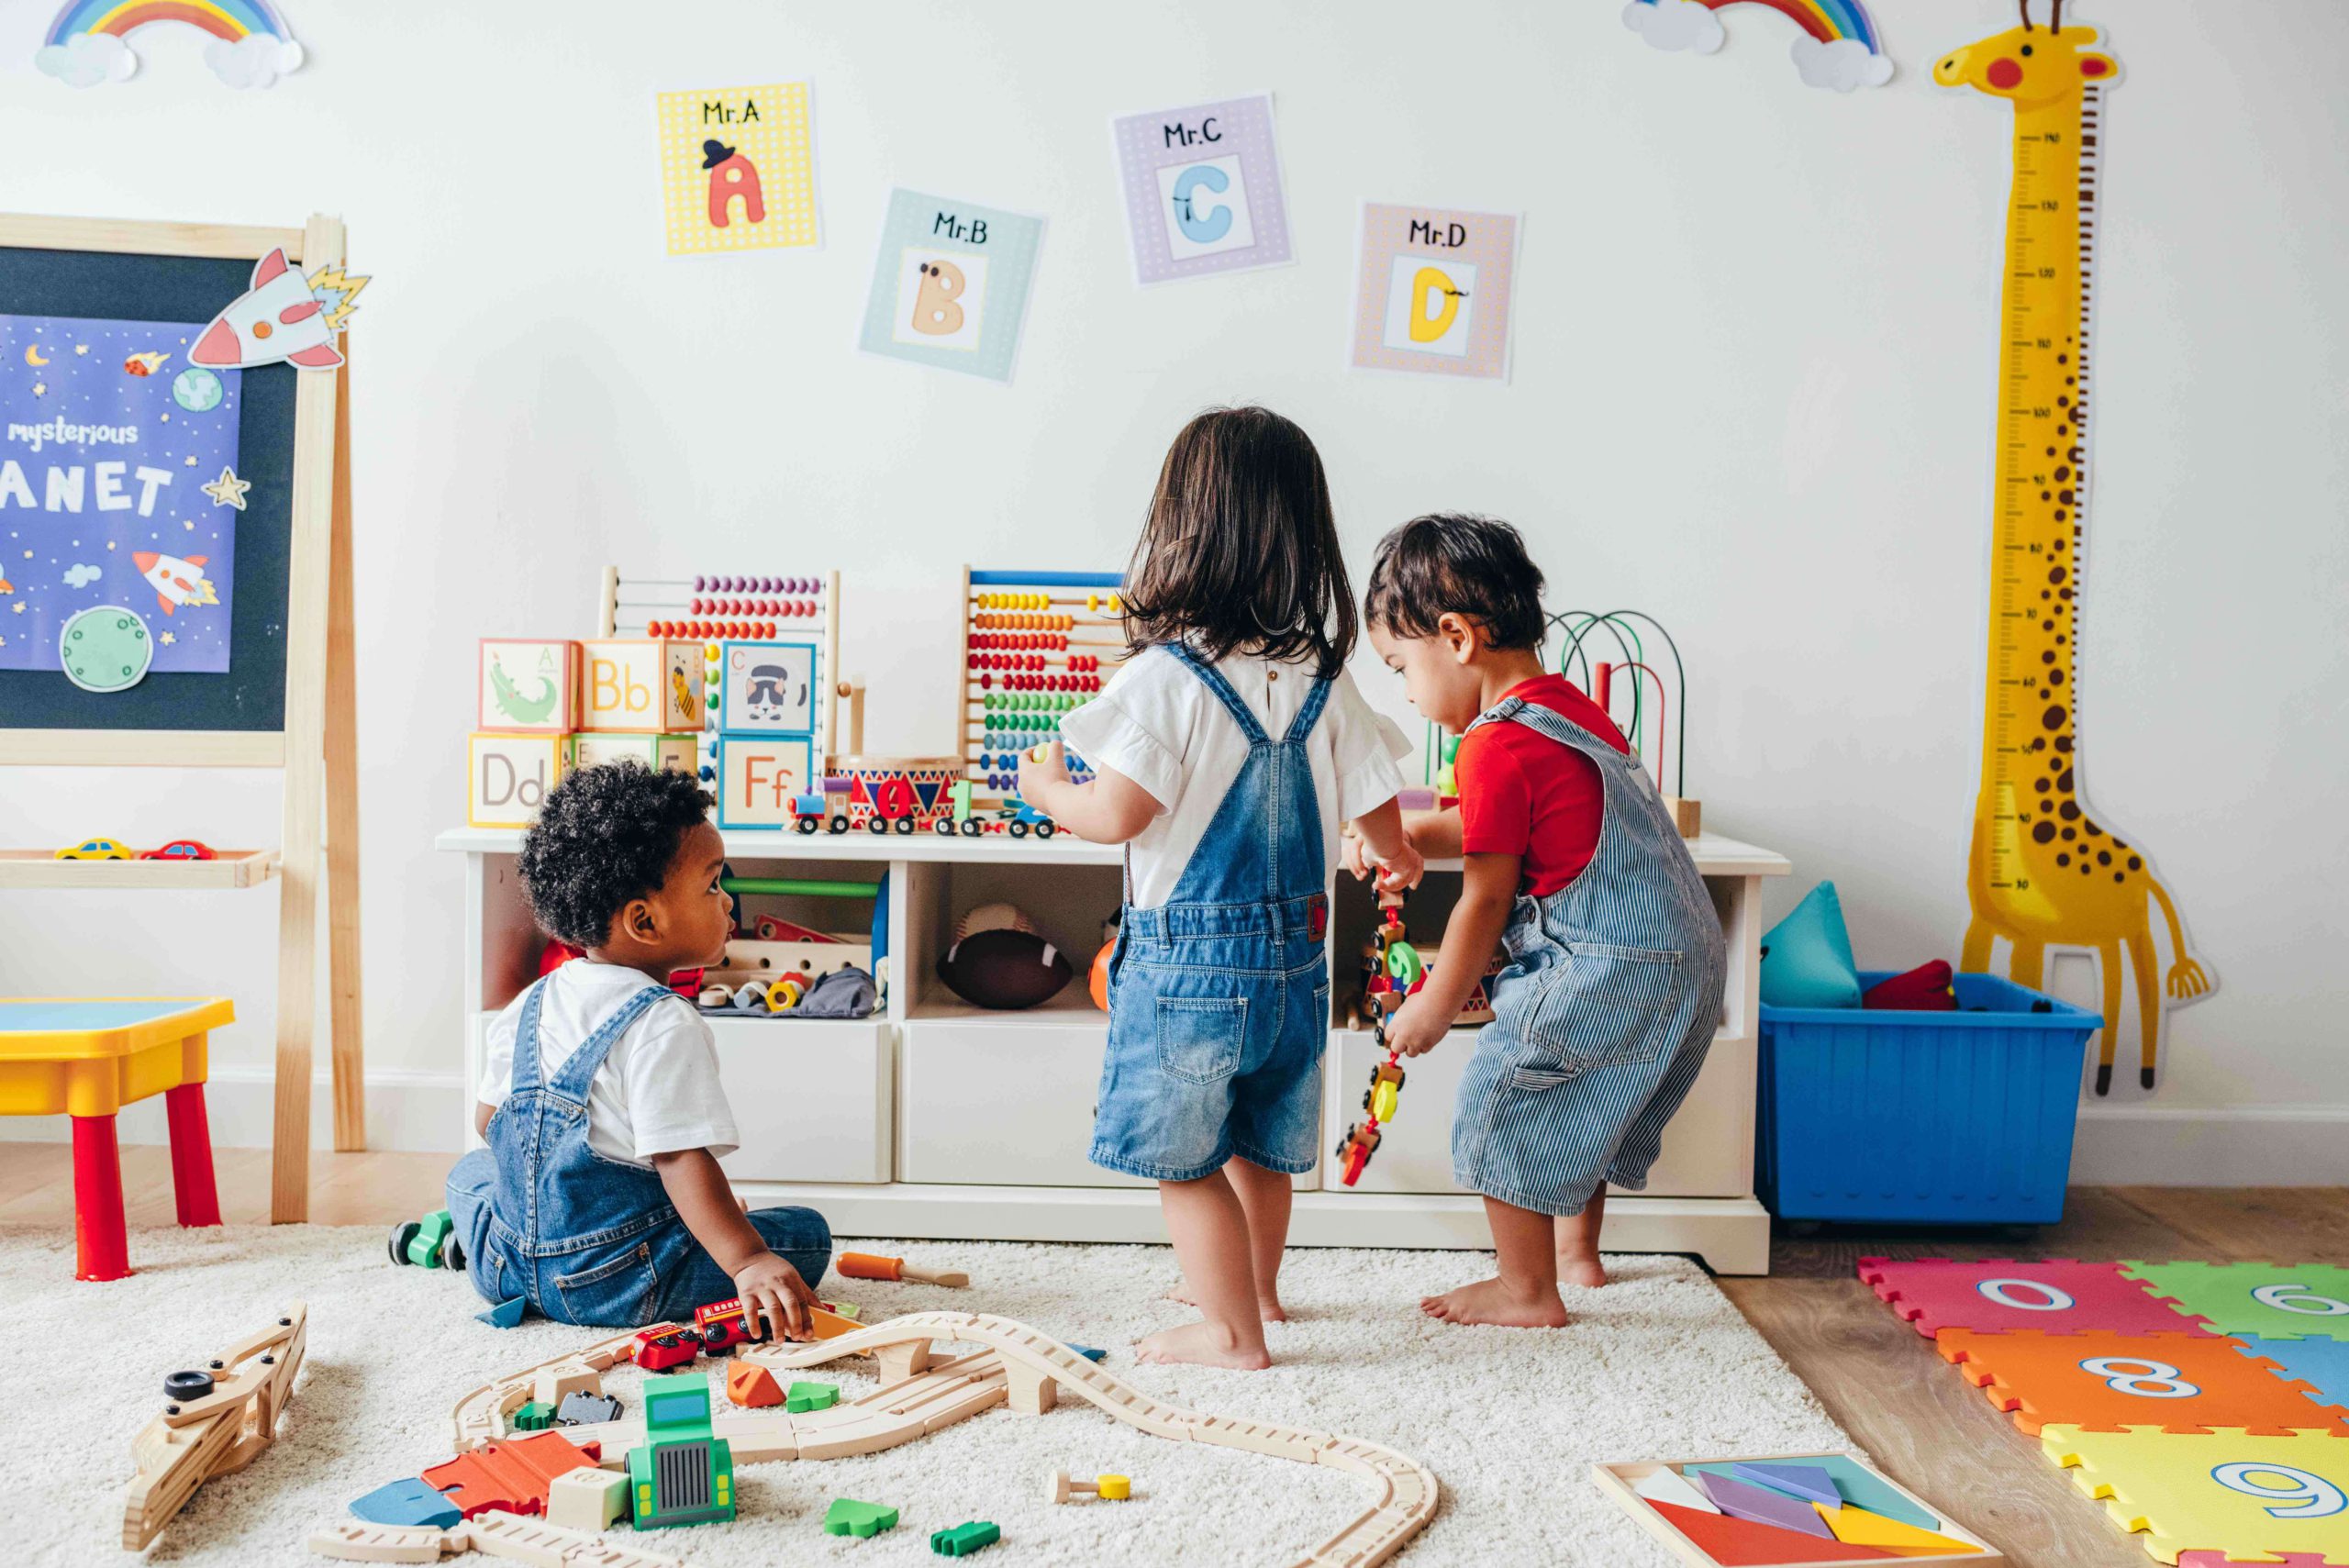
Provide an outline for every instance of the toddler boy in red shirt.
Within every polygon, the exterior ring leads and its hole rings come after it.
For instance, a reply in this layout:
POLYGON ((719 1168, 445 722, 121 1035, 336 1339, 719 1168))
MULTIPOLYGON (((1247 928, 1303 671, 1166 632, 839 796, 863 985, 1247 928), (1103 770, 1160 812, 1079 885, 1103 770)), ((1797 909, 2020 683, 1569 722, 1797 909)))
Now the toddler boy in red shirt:
MULTIPOLYGON (((1693 862, 1641 762, 1600 708, 1541 664, 1542 579, 1513 527, 1488 518, 1441 514, 1414 519, 1382 540, 1368 583, 1364 621, 1369 639, 1421 714, 1463 737, 1455 758, 1460 809, 1417 817, 1407 828, 1421 856, 1464 858, 1463 893, 1444 932, 1445 959, 1387 1021, 1387 1044, 1413 1057, 1442 1042, 1497 940, 1509 962, 1491 984, 1493 1012, 1462 1079, 1452 1140, 1455 1180, 1485 1195, 1498 1275, 1422 1301, 1422 1310, 1443 1320, 1554 1328, 1567 1320, 1558 1284, 1603 1284, 1598 1246, 1607 1184, 1639 1189, 1660 1149, 1662 1131, 1700 1070, 1719 1017, 1725 962, 1724 935, 1693 862)), ((1367 874, 1359 842, 1348 840, 1348 869, 1367 874)))

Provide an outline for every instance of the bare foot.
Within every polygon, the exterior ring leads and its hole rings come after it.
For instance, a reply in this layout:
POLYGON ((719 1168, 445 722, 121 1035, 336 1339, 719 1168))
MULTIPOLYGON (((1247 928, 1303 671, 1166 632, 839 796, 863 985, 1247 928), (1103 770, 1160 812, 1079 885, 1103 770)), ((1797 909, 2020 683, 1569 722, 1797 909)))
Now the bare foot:
POLYGON ((1557 1272, 1559 1284, 1597 1289, 1609 1282, 1602 1260, 1596 1254, 1572 1254, 1561 1251, 1557 1256, 1557 1272))
POLYGON ((1500 1279, 1493 1277, 1441 1295, 1422 1298, 1421 1310, 1432 1318, 1457 1324, 1482 1324, 1530 1328, 1560 1328, 1569 1323, 1568 1314, 1553 1288, 1521 1295, 1500 1279))
MULTIPOLYGON (((1260 1318, 1264 1322, 1286 1322, 1289 1319, 1285 1308, 1276 1297, 1268 1298, 1259 1297, 1260 1318)), ((1163 1299, 1196 1307, 1199 1305, 1186 1282, 1179 1281, 1163 1295, 1163 1299)))
POLYGON ((1241 1347, 1231 1335, 1207 1322, 1199 1321, 1160 1331, 1135 1342, 1136 1361, 1152 1364, 1193 1363, 1242 1370, 1260 1370, 1269 1366, 1272 1359, 1260 1342, 1252 1348, 1241 1347))

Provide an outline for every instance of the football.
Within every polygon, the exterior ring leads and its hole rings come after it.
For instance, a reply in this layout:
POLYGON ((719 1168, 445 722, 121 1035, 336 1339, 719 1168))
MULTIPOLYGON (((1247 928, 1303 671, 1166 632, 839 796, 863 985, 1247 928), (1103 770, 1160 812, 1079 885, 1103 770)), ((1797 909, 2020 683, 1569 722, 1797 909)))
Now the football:
POLYGON ((956 995, 975 1006, 996 1009, 1016 1009, 1037 1006, 1058 994, 1073 976, 1066 958, 1047 940, 1032 932, 1005 926, 974 931, 950 947, 938 962, 937 974, 956 995))

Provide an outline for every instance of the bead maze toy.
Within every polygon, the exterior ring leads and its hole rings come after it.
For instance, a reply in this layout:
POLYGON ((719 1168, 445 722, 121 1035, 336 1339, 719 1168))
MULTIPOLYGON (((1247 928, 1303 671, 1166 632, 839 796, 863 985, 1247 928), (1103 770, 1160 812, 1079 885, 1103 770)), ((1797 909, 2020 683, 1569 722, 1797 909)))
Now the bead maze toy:
MULTIPOLYGON (((814 1410, 710 1408, 708 1438, 726 1442, 732 1467, 786 1460, 816 1461, 886 1451, 1005 1404, 1022 1416, 1041 1416, 1063 1391, 1122 1423, 1174 1441, 1212 1444, 1342 1471, 1369 1484, 1372 1506, 1312 1549, 1290 1558, 1301 1568, 1375 1568, 1413 1538, 1431 1519, 1440 1498, 1437 1479, 1423 1464, 1394 1450, 1336 1433, 1212 1416, 1166 1404, 1135 1389, 1067 1346, 1009 1318, 980 1314, 924 1311, 809 1344, 769 1344, 741 1348, 738 1360, 780 1373, 855 1353, 875 1358, 882 1384, 860 1397, 814 1410), (939 1343, 976 1346, 969 1354, 939 1358, 939 1343)), ((322 1555, 353 1561, 430 1562, 454 1550, 501 1552, 497 1535, 544 1528, 494 1507, 451 1529, 329 1525, 310 1534, 310 1548, 322 1555)), ((602 1340, 556 1360, 495 1378, 461 1397, 452 1414, 453 1436, 462 1452, 514 1443, 510 1417, 532 1399, 540 1373, 561 1368, 599 1373, 631 1356, 637 1336, 629 1332, 602 1340)), ((645 1446, 651 1429, 641 1417, 566 1429, 559 1435, 607 1470, 620 1468, 622 1455, 645 1446)), ((627 1557, 627 1549, 554 1530, 533 1562, 674 1562, 672 1559, 627 1557)))
MULTIPOLYGON (((1019 815, 1017 773, 1019 753, 1057 738, 1063 716, 1088 701, 1125 661, 1119 576, 1115 573, 1050 571, 978 570, 964 566, 961 601, 963 619, 959 677, 961 732, 958 773, 1014 837, 1035 823, 1035 814, 1019 815)), ((1089 774, 1081 756, 1067 757, 1071 773, 1081 780, 1089 774)), ((982 820, 966 808, 965 820, 982 820)))
POLYGON ((1853 1453, 1811 1453, 1715 1460, 1615 1462, 1592 1464, 1592 1480, 1678 1559, 1699 1568, 1724 1568, 1730 1564, 1802 1568, 1861 1561, 1908 1558, 1954 1564, 2006 1561, 1998 1550, 1894 1483, 1853 1453))
POLYGON ((1615 675, 1625 675, 1630 699, 1629 721, 1618 720, 1635 754, 1647 759, 1666 807, 1683 839, 1696 838, 1701 829, 1701 803, 1688 796, 1685 770, 1687 713, 1686 673, 1675 639, 1654 617, 1632 608, 1603 612, 1568 610, 1548 616, 1546 625, 1562 635, 1557 672, 1572 680, 1578 670, 1580 686, 1595 704, 1614 717, 1615 675), (1670 657, 1671 694, 1667 699, 1665 679, 1653 664, 1636 623, 1643 623, 1670 657), (1592 661, 1584 643, 1601 628, 1612 637, 1619 658, 1614 661, 1592 661), (1653 724, 1649 725, 1647 692, 1653 690, 1653 724))
POLYGON ((1986 1260, 1975 1261, 1861 1259, 1860 1277, 2026 1432, 2158 1561, 2349 1561, 2349 1268, 2302 1264, 1986 1260), (2342 1353, 2303 1357, 2291 1350, 2312 1340, 2342 1353))
POLYGON ((1354 1186, 1382 1139, 1381 1125, 1394 1118, 1405 1075, 1397 1051, 1386 1044, 1386 1031, 1388 1014, 1424 978, 1421 957, 1407 940, 1401 916, 1404 900, 1402 894, 1380 892, 1376 895, 1384 918, 1373 940, 1371 987, 1384 987, 1366 993, 1372 1025, 1379 1047, 1386 1051, 1386 1060, 1374 1068, 1364 1099, 1365 1120, 1351 1126, 1336 1151, 1344 1185, 1354 1186))
POLYGON ((164 1379, 164 1407, 132 1440, 137 1473, 125 1493, 122 1541, 125 1550, 142 1551, 151 1543, 205 1481, 247 1467, 273 1442, 278 1418, 289 1400, 306 1348, 306 1309, 299 1301, 271 1325, 207 1362, 204 1370, 174 1372, 164 1379))

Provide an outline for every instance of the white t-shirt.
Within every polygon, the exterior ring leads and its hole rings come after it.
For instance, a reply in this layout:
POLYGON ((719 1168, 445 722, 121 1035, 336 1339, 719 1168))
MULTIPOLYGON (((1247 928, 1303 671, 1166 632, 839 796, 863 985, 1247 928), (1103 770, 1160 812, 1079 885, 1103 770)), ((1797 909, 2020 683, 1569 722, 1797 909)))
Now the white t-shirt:
MULTIPOLYGON (((1134 781, 1159 801, 1163 811, 1129 844, 1134 906, 1152 907, 1166 902, 1245 762, 1250 745, 1236 720, 1196 673, 1163 647, 1151 647, 1111 677, 1099 695, 1064 716, 1060 728, 1067 745, 1090 763, 1107 767, 1134 781)), ((1340 672, 1307 744, 1322 828, 1325 866, 1336 873, 1341 823, 1367 814, 1396 795, 1405 784, 1396 761, 1411 751, 1399 728, 1369 708, 1347 673, 1340 672)), ((1274 740, 1284 738, 1313 686, 1312 667, 1235 655, 1215 666, 1274 740)))
MULTIPOLYGON (((588 1142, 596 1153, 649 1170, 653 1155, 703 1147, 720 1159, 739 1147, 738 1129, 722 1088, 713 1038, 693 1005, 674 995, 647 1006, 612 1044, 588 1086, 588 1142)), ((641 972, 580 957, 561 965, 545 983, 539 1020, 540 1082, 544 1085, 602 1023, 651 983, 641 972)), ((478 1099, 494 1107, 511 1093, 516 1035, 529 993, 526 989, 503 1010, 488 1029, 478 1099)))

